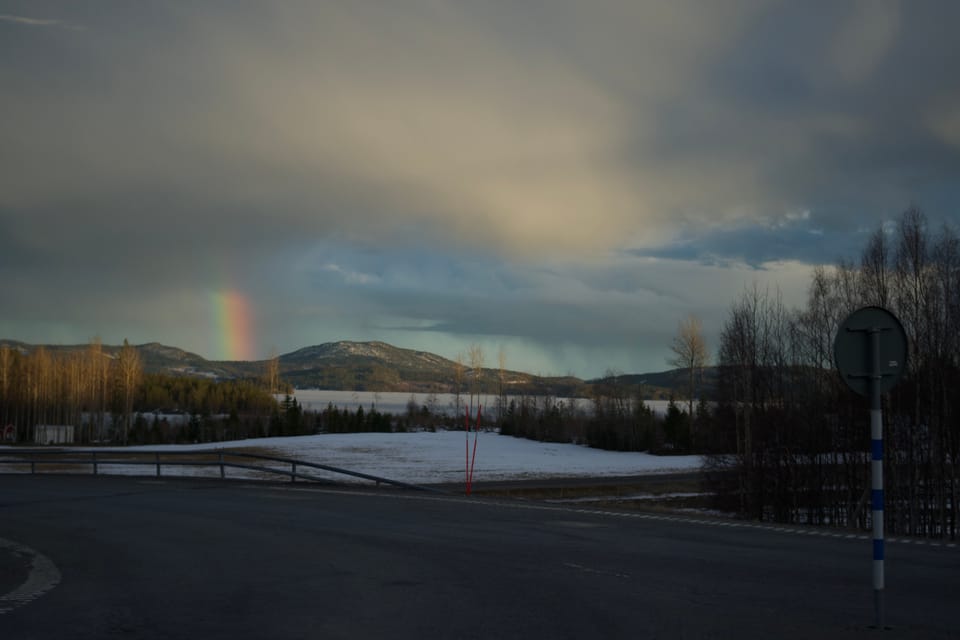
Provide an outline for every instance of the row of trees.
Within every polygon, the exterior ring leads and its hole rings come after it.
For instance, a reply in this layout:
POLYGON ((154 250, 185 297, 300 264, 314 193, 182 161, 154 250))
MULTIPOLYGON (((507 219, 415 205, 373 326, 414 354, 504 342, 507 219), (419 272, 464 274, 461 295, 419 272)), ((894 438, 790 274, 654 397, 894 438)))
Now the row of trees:
POLYGON ((5 345, 0 347, 0 425, 14 424, 18 441, 31 440, 33 427, 38 424, 59 424, 84 425, 88 439, 104 439, 108 415, 119 416, 119 437, 122 442, 128 441, 136 396, 140 388, 142 365, 138 352, 126 341, 115 357, 106 354, 99 340, 94 340, 86 350, 57 356, 41 347, 26 355, 5 345))
POLYGON ((501 427, 504 433, 542 440, 586 443, 599 447, 632 450, 661 446, 685 448, 689 441, 684 428, 658 427, 651 412, 635 397, 627 403, 628 386, 609 380, 597 397, 593 417, 573 403, 563 403, 550 396, 510 395, 505 353, 501 348, 494 376, 484 366, 485 354, 477 344, 455 362, 452 417, 432 406, 410 406, 405 416, 389 416, 372 409, 350 412, 331 407, 319 413, 305 412, 291 396, 279 404, 273 395, 285 389, 276 356, 267 361, 262 380, 219 381, 215 379, 144 373, 139 351, 125 340, 122 349, 107 349, 96 339, 85 349, 53 352, 40 347, 28 352, 0 345, 0 425, 14 424, 17 442, 31 442, 36 424, 74 425, 80 443, 105 442, 128 444, 218 441, 226 439, 328 432, 463 428, 467 410, 472 424, 479 406, 495 385, 495 406, 488 407, 482 418, 485 428, 501 427))
POLYGON ((886 524, 889 533, 956 537, 960 502, 957 462, 960 458, 960 394, 954 393, 960 380, 960 238, 950 225, 931 232, 923 212, 911 207, 894 226, 881 228, 871 235, 858 262, 846 261, 814 271, 805 308, 787 309, 779 293, 755 288, 747 291, 732 305, 721 333, 718 357, 719 371, 717 405, 707 444, 716 453, 708 466, 726 504, 754 518, 866 527, 869 517, 869 423, 866 399, 851 394, 832 367, 833 342, 840 323, 853 311, 868 304, 888 308, 901 319, 909 340, 909 366, 900 383, 884 398, 886 524))
MULTIPOLYGON (((502 413, 490 412, 482 415, 480 429, 498 429, 500 434, 546 442, 585 444, 591 447, 622 451, 653 451, 659 453, 687 453, 690 449, 690 420, 678 404, 670 402, 664 416, 657 416, 643 398, 643 387, 609 380, 586 407, 575 400, 561 400, 549 395, 511 395, 504 398, 506 406, 502 413)), ((303 412, 301 420, 306 433, 395 432, 427 430, 463 430, 465 424, 463 410, 458 411, 459 417, 440 409, 435 401, 420 405, 412 398, 404 413, 395 415, 378 411, 375 405, 365 408, 360 406, 353 410, 330 405, 320 412, 303 412)), ((697 403, 695 423, 705 423, 708 418, 706 401, 697 403)), ((470 418, 470 428, 474 429, 476 413, 470 418)), ((281 410, 280 416, 289 415, 289 411, 281 410)))
POLYGON ((0 344, 0 427, 13 424, 18 442, 32 442, 35 425, 72 425, 78 428, 77 439, 81 442, 113 442, 125 444, 136 442, 174 442, 186 439, 222 439, 227 431, 242 437, 269 433, 271 414, 279 411, 275 399, 262 383, 255 381, 219 381, 145 373, 139 352, 125 340, 121 348, 112 353, 105 350, 99 340, 94 340, 86 349, 55 353, 39 347, 27 353, 0 344), (183 414, 184 420, 165 418, 164 414, 183 414), (223 425, 213 425, 215 415, 223 425))
POLYGON ((399 420, 395 422, 391 415, 383 413, 372 407, 366 411, 360 405, 353 413, 347 409, 339 409, 331 404, 323 411, 314 417, 316 431, 329 433, 378 432, 389 432, 402 429, 402 424, 399 420))
POLYGON ((559 400, 551 396, 525 396, 509 397, 506 410, 498 422, 500 433, 539 441, 583 444, 595 448, 619 451, 647 451, 655 453, 687 453, 692 452, 691 427, 705 424, 708 417, 706 401, 701 401, 696 405, 694 420, 671 400, 664 415, 659 417, 646 402, 643 385, 622 384, 614 377, 607 377, 603 383, 596 386, 588 409, 575 402, 559 400))

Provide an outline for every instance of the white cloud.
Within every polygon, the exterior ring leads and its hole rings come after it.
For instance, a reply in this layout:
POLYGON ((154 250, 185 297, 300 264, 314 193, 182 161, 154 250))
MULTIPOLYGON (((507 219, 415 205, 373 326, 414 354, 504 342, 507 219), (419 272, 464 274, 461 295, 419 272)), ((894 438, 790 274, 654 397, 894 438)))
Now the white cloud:
POLYGON ((342 277, 343 281, 348 284, 354 284, 365 285, 375 283, 380 281, 379 277, 371 274, 363 273, 332 263, 327 263, 320 268, 323 271, 335 273, 342 277))
POLYGON ((0 15, 0 21, 37 27, 56 27, 74 30, 85 30, 85 27, 69 23, 55 19, 42 19, 5 14, 0 15))

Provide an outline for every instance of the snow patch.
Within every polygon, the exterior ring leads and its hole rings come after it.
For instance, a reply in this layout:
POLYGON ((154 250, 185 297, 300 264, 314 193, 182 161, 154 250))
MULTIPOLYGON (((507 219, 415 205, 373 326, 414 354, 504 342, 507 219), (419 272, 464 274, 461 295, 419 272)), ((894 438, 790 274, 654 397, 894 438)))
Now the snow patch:
MULTIPOLYGON (((450 432, 327 434, 295 437, 255 439, 225 443, 132 447, 127 450, 207 450, 254 447, 267 449, 279 456, 328 465, 414 484, 458 482, 464 480, 467 440, 465 432, 450 432)), ((640 452, 612 452, 571 444, 543 443, 481 431, 478 441, 474 481, 562 477, 595 477, 657 474, 698 470, 702 463, 701 456, 657 456, 640 452)), ((472 453, 474 435, 470 434, 469 447, 472 453)), ((340 480, 354 481, 344 475, 340 480)))

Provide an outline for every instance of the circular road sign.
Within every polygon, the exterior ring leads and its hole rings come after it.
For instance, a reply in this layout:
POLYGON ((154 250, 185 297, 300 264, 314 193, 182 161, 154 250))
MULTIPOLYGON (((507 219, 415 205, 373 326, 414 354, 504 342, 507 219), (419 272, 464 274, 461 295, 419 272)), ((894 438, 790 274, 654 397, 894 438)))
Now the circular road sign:
POLYGON ((879 334, 879 348, 880 394, 885 393, 895 385, 906 368, 908 350, 906 334, 899 320, 889 311, 881 307, 869 306, 853 312, 840 326, 834 342, 834 362, 843 380, 854 392, 865 396, 869 395, 872 372, 872 334, 879 334))

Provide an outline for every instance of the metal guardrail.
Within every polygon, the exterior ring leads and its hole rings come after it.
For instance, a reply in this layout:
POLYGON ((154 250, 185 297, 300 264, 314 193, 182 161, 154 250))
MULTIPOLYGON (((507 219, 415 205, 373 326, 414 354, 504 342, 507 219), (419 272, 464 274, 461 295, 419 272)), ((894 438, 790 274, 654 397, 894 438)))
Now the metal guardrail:
POLYGON ((446 493, 439 489, 422 486, 308 461, 221 449, 203 451, 115 450, 81 449, 29 449, 12 448, 0 450, 0 474, 4 474, 4 468, 12 466, 29 467, 31 474, 43 473, 42 468, 58 465, 77 466, 87 465, 92 468, 92 475, 99 475, 101 465, 154 466, 156 477, 161 477, 163 466, 203 466, 219 468, 221 478, 227 478, 227 468, 248 470, 289 477, 292 483, 299 479, 314 482, 335 484, 332 480, 303 472, 302 468, 313 469, 373 481, 378 487, 382 484, 413 490, 446 493), (289 469, 254 463, 246 460, 289 465, 289 469))

